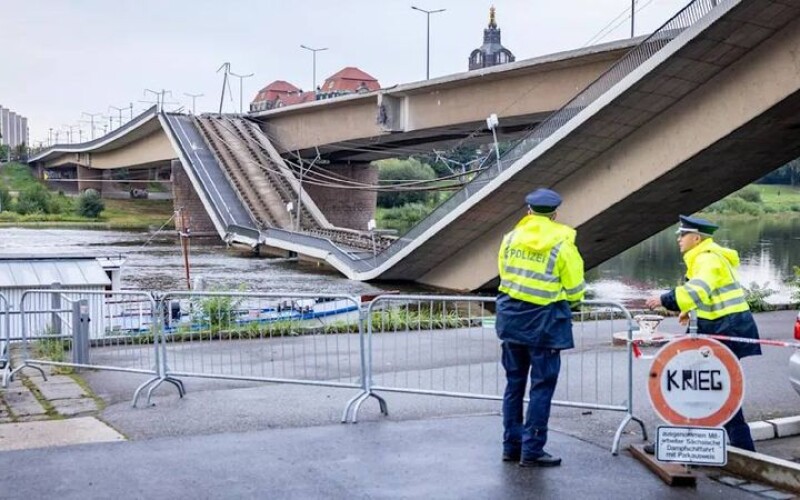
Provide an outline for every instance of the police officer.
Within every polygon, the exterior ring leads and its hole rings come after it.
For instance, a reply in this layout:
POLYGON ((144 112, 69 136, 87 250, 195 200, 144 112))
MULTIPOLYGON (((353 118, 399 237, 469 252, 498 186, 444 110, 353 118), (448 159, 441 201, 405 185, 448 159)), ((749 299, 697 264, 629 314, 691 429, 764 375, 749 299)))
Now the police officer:
POLYGON ((585 286, 583 261, 575 244, 576 230, 555 221, 556 211, 562 200, 556 192, 548 189, 539 189, 527 195, 528 213, 503 240, 499 254, 500 291, 497 301, 497 333, 502 343, 502 362, 506 372, 507 382, 503 403, 503 461, 515 461, 524 467, 559 466, 562 460, 544 451, 552 400, 560 368, 560 351, 574 347, 570 304, 583 298, 585 286), (523 402, 528 376, 531 380, 530 402, 523 422, 523 402))
MULTIPOLYGON (((739 266, 739 257, 736 251, 719 245, 713 241, 712 234, 718 229, 717 225, 705 219, 681 215, 677 238, 679 247, 687 267, 686 283, 664 294, 647 299, 647 306, 651 308, 662 306, 669 310, 681 311, 679 319, 681 324, 688 324, 690 311, 697 310, 697 325, 699 333, 722 335, 759 339, 759 334, 745 297, 745 292, 737 280, 735 269, 739 266)), ((740 409, 725 426, 731 445, 751 451, 755 450, 750 430, 740 409)), ((739 358, 761 354, 761 345, 737 342, 723 342, 739 358)), ((652 451, 651 445, 647 451, 652 451)))

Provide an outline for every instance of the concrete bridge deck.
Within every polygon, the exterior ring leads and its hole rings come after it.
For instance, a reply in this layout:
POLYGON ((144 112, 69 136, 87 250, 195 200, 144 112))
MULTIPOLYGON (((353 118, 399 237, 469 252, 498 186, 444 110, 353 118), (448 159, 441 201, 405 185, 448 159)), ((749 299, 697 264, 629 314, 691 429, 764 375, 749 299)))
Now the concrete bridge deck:
MULTIPOLYGON (((350 278, 360 280, 383 279, 411 280, 452 289, 467 290, 491 286, 496 277, 496 250, 502 234, 510 229, 524 212, 523 195, 539 186, 553 187, 565 197, 559 220, 578 228, 578 243, 589 269, 673 223, 677 214, 698 210, 800 155, 800 66, 796 49, 800 44, 800 0, 695 0, 656 33, 646 39, 553 115, 533 129, 495 165, 480 174, 407 234, 375 256, 356 255, 327 238, 277 227, 259 228, 255 222, 217 216, 215 223, 221 235, 233 235, 328 263, 350 278)), ((195 168, 191 154, 180 157, 185 167, 195 168)), ((186 121, 172 115, 159 115, 161 121, 186 121)), ((319 144, 332 144, 336 138, 317 138, 319 144)), ((48 162, 53 158, 44 153, 37 161, 48 162)))

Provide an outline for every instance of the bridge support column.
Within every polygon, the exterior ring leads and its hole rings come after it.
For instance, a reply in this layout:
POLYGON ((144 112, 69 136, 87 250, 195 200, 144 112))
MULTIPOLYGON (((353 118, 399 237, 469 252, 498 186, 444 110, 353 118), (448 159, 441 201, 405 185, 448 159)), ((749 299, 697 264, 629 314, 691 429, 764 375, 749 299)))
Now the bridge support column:
MULTIPOLYGON (((304 184, 304 188, 330 222, 336 226, 366 231, 368 221, 375 217, 377 193, 373 191, 346 190, 309 185, 304 184)), ((315 167, 316 170, 342 177, 358 182, 368 184, 376 184, 378 180, 378 170, 376 166, 366 162, 349 162, 342 164, 332 164, 325 167, 315 167)))
POLYGON ((103 186, 103 170, 94 169, 78 165, 77 166, 77 170, 78 188, 79 192, 83 192, 87 189, 93 189, 102 194, 103 186))
MULTIPOLYGON (((200 198, 196 192, 181 163, 179 160, 173 160, 171 165, 172 167, 172 179, 173 201, 174 207, 176 211, 181 209, 188 215, 189 227, 192 237, 218 237, 217 232, 200 198)), ((176 218, 176 229, 180 229, 177 224, 181 223, 176 218)))

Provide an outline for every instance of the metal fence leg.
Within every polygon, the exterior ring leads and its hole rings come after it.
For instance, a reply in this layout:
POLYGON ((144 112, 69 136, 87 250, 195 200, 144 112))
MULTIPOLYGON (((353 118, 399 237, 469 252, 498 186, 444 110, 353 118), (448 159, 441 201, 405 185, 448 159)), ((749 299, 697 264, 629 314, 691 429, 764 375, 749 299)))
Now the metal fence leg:
POLYGON ((148 386, 146 405, 153 406, 152 399, 152 395, 155 389, 165 382, 167 382, 175 386, 178 391, 180 399, 185 396, 186 391, 182 381, 167 374, 168 370, 166 362, 166 344, 163 334, 162 321, 164 321, 162 313, 164 310, 162 301, 154 299, 153 315, 151 323, 153 329, 155 368, 157 374, 140 385, 136 390, 132 399, 132 407, 137 407, 138 400, 142 393, 148 386))

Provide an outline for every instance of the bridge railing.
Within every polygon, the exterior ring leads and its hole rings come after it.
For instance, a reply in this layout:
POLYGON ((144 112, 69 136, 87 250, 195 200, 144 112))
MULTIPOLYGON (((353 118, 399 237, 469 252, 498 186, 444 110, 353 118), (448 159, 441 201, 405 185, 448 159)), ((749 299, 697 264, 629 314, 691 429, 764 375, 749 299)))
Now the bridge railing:
POLYGON ((533 128, 509 150, 501 155, 498 168, 496 158, 487 159, 486 164, 491 166, 479 174, 459 191, 455 192, 429 215, 417 224, 379 255, 380 262, 399 252, 410 242, 418 237, 482 189, 493 179, 520 159, 546 138, 550 136, 630 74, 686 29, 690 27, 709 13, 717 6, 731 0, 694 0, 622 58, 585 89, 539 124, 533 128))

